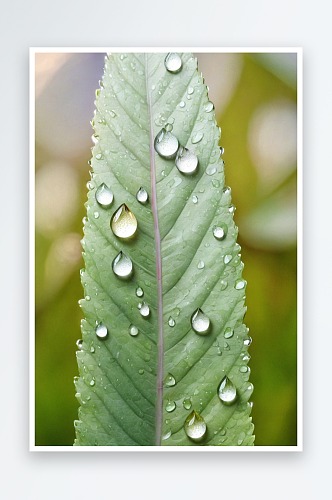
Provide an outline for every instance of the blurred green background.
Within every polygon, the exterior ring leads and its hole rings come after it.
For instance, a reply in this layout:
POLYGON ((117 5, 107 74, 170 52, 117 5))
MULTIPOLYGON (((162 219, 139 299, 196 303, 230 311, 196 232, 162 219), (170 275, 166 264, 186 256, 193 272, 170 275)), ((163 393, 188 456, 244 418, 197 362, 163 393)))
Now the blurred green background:
MULTIPOLYGON (((297 445, 297 286, 296 227, 296 124, 297 116, 296 93, 296 54, 262 54, 197 54, 199 71, 203 73, 222 133, 220 145, 224 147, 226 182, 232 189, 232 200, 237 209, 234 218, 239 230, 239 243, 242 247, 243 275, 247 281, 246 296, 247 313, 245 319, 253 341, 250 348, 251 381, 254 386, 252 414, 257 446, 297 445)), ((82 223, 87 192, 92 129, 90 122, 93 116, 95 93, 103 74, 104 54, 39 53, 35 55, 36 79, 36 289, 36 354, 35 374, 36 446, 72 445, 74 440, 74 421, 77 417, 78 404, 76 400, 73 379, 78 373, 75 354, 82 314, 77 301, 83 297, 79 271, 84 265, 81 253, 82 223)))

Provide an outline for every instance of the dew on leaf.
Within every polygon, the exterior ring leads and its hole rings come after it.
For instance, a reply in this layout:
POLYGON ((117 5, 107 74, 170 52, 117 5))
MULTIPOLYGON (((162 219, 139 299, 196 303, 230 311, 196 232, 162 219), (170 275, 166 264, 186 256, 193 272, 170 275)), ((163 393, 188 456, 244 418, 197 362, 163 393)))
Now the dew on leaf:
POLYGON ((192 441, 197 442, 202 441, 206 433, 207 427, 205 422, 203 418, 194 410, 190 414, 186 419, 184 425, 184 429, 187 435, 192 441))
POLYGON ((214 226, 213 229, 213 235, 216 239, 220 241, 224 239, 226 239, 225 238, 227 234, 227 228, 226 224, 221 223, 219 224, 214 226))
POLYGON ((112 267, 113 271, 118 277, 125 278, 129 277, 131 274, 133 269, 133 265, 132 262, 129 257, 128 257, 121 251, 115 258, 112 264, 112 267))
POLYGON ((140 187, 136 194, 136 199, 142 204, 144 204, 148 202, 148 194, 146 190, 142 187, 140 187))
POLYGON ((236 290, 240 290, 244 288, 245 288, 245 286, 246 282, 244 280, 240 279, 235 282, 235 288, 236 290))
POLYGON ((167 70, 171 73, 179 73, 182 67, 182 62, 181 58, 178 53, 168 53, 165 59, 164 63, 167 70))
POLYGON ((205 112, 209 113, 210 112, 214 109, 214 107, 213 103, 209 101, 209 102, 206 103, 204 107, 205 112))
POLYGON ((228 254, 224 256, 224 263, 227 264, 232 260, 232 255, 228 254))
POLYGON ((134 337, 138 335, 139 331, 137 327, 133 325, 130 325, 129 330, 129 334, 134 337))
POLYGON ((179 143, 177 138, 170 132, 167 132, 165 128, 162 128, 155 138, 154 145, 156 152, 162 157, 166 159, 171 159, 175 158, 177 152, 179 147, 179 143))
POLYGON ((176 323, 174 319, 170 316, 168 320, 168 324, 170 327, 174 327, 176 323))
POLYGON ((175 378, 174 377, 174 376, 169 373, 166 377, 165 380, 165 385, 166 387, 170 387, 175 386, 176 382, 175 378))
POLYGON ((232 405, 237 399, 237 392, 236 388, 232 382, 231 382, 227 376, 225 376, 222 380, 218 388, 218 395, 221 401, 226 405, 232 405))
POLYGON ((198 269, 203 269, 205 266, 204 262, 201 260, 200 260, 197 265, 198 269))
POLYGON ((227 339, 231 338, 234 334, 234 330, 230 327, 228 327, 225 329, 224 336, 227 339))
POLYGON ((213 165, 209 165, 206 170, 206 174, 210 176, 214 175, 216 172, 216 167, 213 165))
POLYGON ((198 164, 198 158, 193 152, 186 148, 182 146, 180 146, 175 159, 175 164, 178 169, 181 173, 188 174, 192 174, 196 171, 198 164))
POLYGON ((135 234, 137 227, 137 221, 134 215, 125 204, 122 204, 114 213, 111 219, 111 228, 113 232, 117 237, 126 239, 131 237, 135 234))
POLYGON ((176 403, 173 401, 168 401, 168 402, 165 407, 166 411, 169 413, 175 410, 176 406, 176 403))
POLYGON ((195 195, 193 195, 192 198, 193 203, 196 204, 198 203, 198 197, 195 195))
POLYGON ((84 340, 80 339, 78 341, 77 339, 76 346, 79 347, 77 348, 81 350, 83 346, 83 341, 84 340))
POLYGON ((95 331, 96 334, 98 338, 102 339, 106 338, 106 337, 108 333, 107 327, 101 322, 100 322, 97 327, 95 331))
POLYGON ((192 404, 190 398, 185 398, 183 402, 183 407, 187 410, 191 409, 192 404))
POLYGON ((136 291, 136 295, 139 297, 142 297, 144 294, 144 292, 142 288, 141 287, 137 287, 136 291))
POLYGON ((204 135, 202 132, 199 132, 195 134, 191 139, 192 144, 194 144, 199 143, 202 139, 204 135))
POLYGON ((209 332, 210 326, 210 320, 206 314, 199 308, 193 313, 193 314, 191 318, 192 329, 193 328, 195 332, 201 335, 205 335, 209 332))
POLYGON ((145 302, 143 302, 140 309, 140 313, 143 317, 147 318, 150 314, 150 309, 147 303, 145 302))
POLYGON ((90 381, 90 386, 94 386, 95 385, 95 381, 93 380, 90 381))

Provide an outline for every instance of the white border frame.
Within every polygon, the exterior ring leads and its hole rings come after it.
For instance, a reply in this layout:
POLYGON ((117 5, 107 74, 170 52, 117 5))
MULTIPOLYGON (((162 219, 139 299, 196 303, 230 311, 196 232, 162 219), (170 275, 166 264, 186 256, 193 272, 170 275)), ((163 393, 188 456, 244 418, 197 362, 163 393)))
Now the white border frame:
POLYGON ((157 47, 40 47, 30 47, 29 86, 29 193, 29 450, 33 451, 64 452, 62 451, 79 452, 85 451, 94 452, 126 452, 130 451, 137 452, 147 451, 160 452, 228 452, 233 451, 237 452, 296 451, 303 451, 303 49, 299 47, 157 47), (85 53, 130 52, 134 53, 143 52, 169 52, 171 50, 177 52, 215 53, 297 53, 297 59, 297 446, 257 446, 239 447, 235 446, 213 447, 192 446, 188 447, 162 446, 98 446, 94 447, 86 446, 77 447, 73 446, 35 446, 35 439, 35 57, 35 53, 85 53))

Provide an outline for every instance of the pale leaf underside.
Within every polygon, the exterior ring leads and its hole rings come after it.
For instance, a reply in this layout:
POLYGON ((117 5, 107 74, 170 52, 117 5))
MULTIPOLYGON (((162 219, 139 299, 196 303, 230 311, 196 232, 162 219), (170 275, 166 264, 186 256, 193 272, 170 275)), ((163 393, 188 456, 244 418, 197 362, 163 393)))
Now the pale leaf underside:
POLYGON ((180 54, 183 68, 176 75, 167 71, 164 64, 165 54, 112 54, 105 62, 105 71, 101 89, 97 92, 96 111, 93 124, 97 135, 91 163, 92 177, 88 198, 83 241, 85 268, 81 275, 86 297, 80 301, 85 317, 82 323, 83 344, 77 354, 80 375, 75 381, 80 405, 75 446, 212 446, 253 445, 254 438, 249 399, 253 389, 249 379, 248 331, 243 323, 245 291, 239 246, 236 242, 237 229, 234 223, 230 192, 224 185, 224 163, 220 156, 219 140, 220 134, 202 77, 197 71, 197 61, 190 53, 180 54), (173 159, 165 160, 154 151, 153 140, 166 123, 180 144, 195 153, 199 161, 197 172, 186 176, 178 170, 173 159), (124 202, 134 214, 139 226, 132 239, 121 239, 113 234, 110 225, 111 216, 124 202), (191 440, 185 433, 184 422, 193 409, 204 419, 207 427, 206 435, 200 443, 191 440), (134 264, 131 278, 123 281, 112 272, 112 262, 121 250, 134 264), (236 387, 238 398, 231 406, 223 404, 218 395, 218 386, 226 375, 236 387), (212 325, 207 335, 199 335, 192 329, 191 316, 200 307, 209 318, 212 325), (96 201, 96 190, 104 182, 115 195, 110 208, 103 208, 96 201), (222 241, 213 236, 213 227, 225 223, 227 235, 222 241), (149 201, 145 205, 138 202, 135 195, 141 186, 149 193, 149 201), (96 326, 101 322, 107 326, 108 334, 104 340, 96 337, 96 326), (150 314, 147 319, 140 314, 138 303, 144 301, 150 306, 150 314), (137 336, 130 335, 129 330, 132 324, 140 331, 137 336), (175 385, 167 386, 168 374, 175 378, 175 385), (136 291, 139 286, 143 291, 143 297, 138 297, 136 291))

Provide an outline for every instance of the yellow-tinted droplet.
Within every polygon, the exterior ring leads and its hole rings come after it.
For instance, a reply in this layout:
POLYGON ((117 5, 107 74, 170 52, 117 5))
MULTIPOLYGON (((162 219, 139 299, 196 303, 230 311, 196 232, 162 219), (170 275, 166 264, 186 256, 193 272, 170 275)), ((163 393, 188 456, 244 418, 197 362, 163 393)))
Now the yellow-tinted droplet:
POLYGON ((128 238, 132 237, 135 233, 137 229, 137 221, 134 215, 125 204, 122 204, 116 211, 113 215, 111 221, 111 228, 113 232, 117 237, 122 238, 128 238))
POLYGON ((197 442, 202 441, 206 433, 207 427, 205 422, 203 418, 194 410, 189 414, 189 415, 185 421, 184 425, 184 429, 187 435, 192 441, 197 442))

